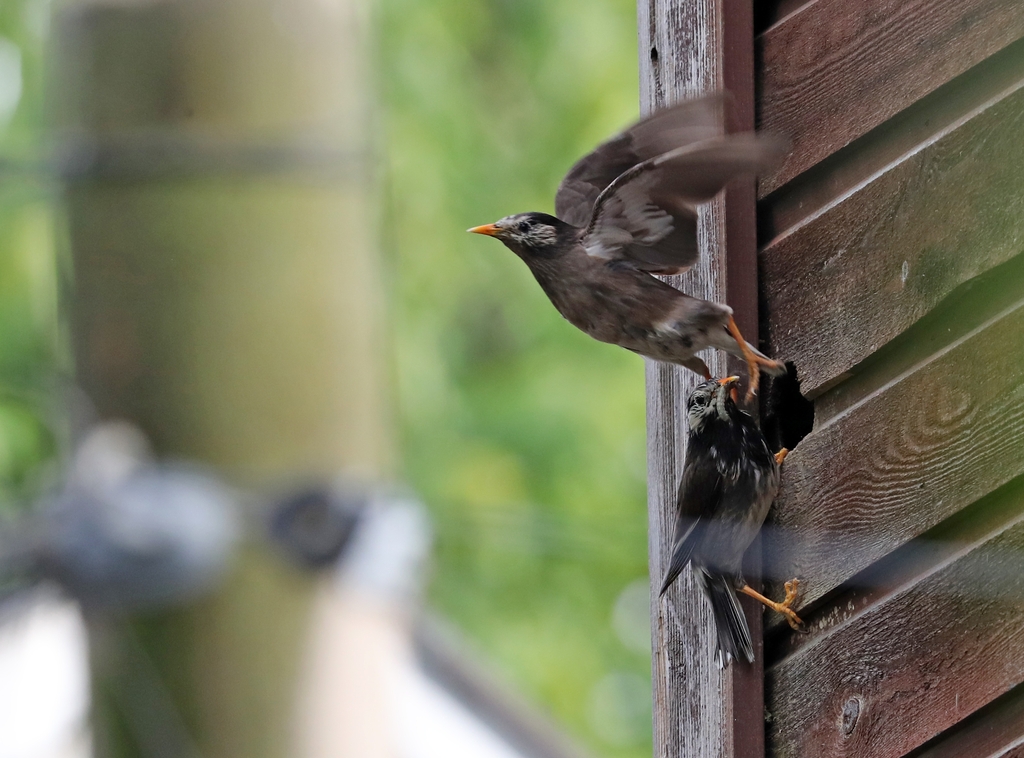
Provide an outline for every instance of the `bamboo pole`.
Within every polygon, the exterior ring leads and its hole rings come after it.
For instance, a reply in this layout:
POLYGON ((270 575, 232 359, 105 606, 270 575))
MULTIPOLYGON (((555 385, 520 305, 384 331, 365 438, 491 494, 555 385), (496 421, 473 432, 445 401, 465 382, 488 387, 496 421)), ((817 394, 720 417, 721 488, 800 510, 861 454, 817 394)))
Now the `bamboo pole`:
MULTIPOLYGON (((52 101, 66 183, 66 211, 75 291, 69 303, 77 377, 103 418, 128 418, 145 429, 160 454, 197 459, 217 467, 233 481, 253 488, 303 476, 379 476, 392 467, 371 162, 369 77, 362 10, 351 0, 80 0, 62 3, 55 12, 52 101)), ((166 714, 151 714, 159 730, 180 721, 186 744, 208 758, 294 755, 291 730, 296 682, 314 594, 310 579, 256 549, 247 551, 224 591, 197 606, 135 621, 130 625, 166 696, 166 714)), ((98 747, 102 755, 138 755, 152 750, 125 705, 133 696, 122 650, 108 656, 99 645, 94 659, 98 747)))

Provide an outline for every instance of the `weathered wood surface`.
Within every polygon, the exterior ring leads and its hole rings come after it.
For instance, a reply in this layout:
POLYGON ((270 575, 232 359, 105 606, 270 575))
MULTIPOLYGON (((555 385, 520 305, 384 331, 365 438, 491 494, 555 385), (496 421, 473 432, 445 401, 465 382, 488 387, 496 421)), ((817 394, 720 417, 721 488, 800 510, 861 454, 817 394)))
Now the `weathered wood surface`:
POLYGON ((785 461, 781 490, 774 509, 772 552, 768 574, 776 579, 798 575, 804 580, 805 602, 813 602, 882 556, 1024 472, 1024 369, 1020 355, 1021 336, 1024 332, 1024 302, 1019 302, 909 372, 843 412, 809 435, 785 461))
POLYGON ((856 372, 814 400, 815 419, 820 429, 833 418, 877 392, 879 388, 890 384, 925 361, 1024 299, 1024 252, 960 286, 930 313, 877 351, 857 367, 856 372))
MULTIPOLYGON (((664 599, 656 596, 668 557, 674 528, 676 494, 685 443, 685 397, 700 377, 681 369, 649 362, 647 366, 648 395, 649 541, 652 588, 652 626, 654 706, 654 755, 661 757, 744 758, 763 755, 763 681, 760 650, 762 613, 751 607, 746 608, 758 657, 754 665, 734 665, 722 672, 713 662, 716 637, 709 607, 686 571, 664 599)), ((638 3, 642 107, 645 112, 685 97, 726 88, 735 95, 737 110, 735 127, 753 128, 753 10, 748 0, 648 0, 638 3)), ((752 183, 731 185, 724 196, 700 210, 699 233, 702 258, 698 266, 672 282, 691 294, 731 303, 741 330, 757 335, 755 190, 752 183)), ((705 357, 711 370, 720 375, 728 368, 721 354, 705 357)))
POLYGON ((965 117, 936 141, 925 144, 869 183, 773 241, 761 254, 762 289, 767 315, 765 330, 771 354, 794 361, 800 370, 805 393, 815 394, 916 322, 959 285, 1024 250, 1024 142, 1024 92, 1018 84, 998 102, 965 117))
POLYGON ((1021 556, 1024 552, 1024 513, 1020 513, 981 543, 936 568, 920 581, 878 603, 768 670, 771 754, 779 758, 843 757, 897 758, 939 734, 1024 680, 1024 573, 1021 569, 1021 556))
MULTIPOLYGON (((883 602, 889 597, 912 586, 962 555, 969 546, 981 544, 1019 517, 1024 503, 1024 477, 1019 477, 902 546, 853 576, 836 592, 814 607, 813 611, 805 610, 802 615, 806 624, 806 633, 793 633, 785 622, 773 625, 770 644, 766 642, 766 666, 771 666, 807 647, 815 644, 840 626, 848 624, 872 605, 883 602)), ((1024 565, 1019 560, 1016 564, 1024 572, 1024 565)))
POLYGON ((947 737, 941 735, 935 742, 916 754, 912 758, 1021 758, 1024 754, 1024 693, 1018 688, 987 709, 968 720, 947 737))
POLYGON ((1013 43, 955 79, 940 87, 842 150, 820 161, 781 188, 760 201, 758 211, 759 231, 763 245, 816 215, 917 150, 954 128, 972 115, 1012 93, 1024 78, 1024 38, 1013 43))
POLYGON ((819 0, 809 2, 765 31, 759 38, 761 65, 759 69, 761 128, 785 134, 795 142, 789 159, 759 184, 760 196, 766 195, 806 169, 869 131, 928 93, 1024 35, 1024 17, 1018 0, 905 0, 896 3, 889 0, 819 0))
POLYGON ((759 128, 784 133, 795 142, 791 158, 760 184, 762 333, 768 353, 797 363, 805 392, 816 399, 817 427, 787 459, 768 539, 767 574, 774 580, 801 576, 810 634, 794 635, 777 616, 768 616, 768 755, 975 758, 1024 755, 1024 458, 1024 341, 1024 183, 1024 8, 1018 0, 910 0, 899 4, 886 0, 780 0, 761 10, 766 29, 759 37, 759 128))

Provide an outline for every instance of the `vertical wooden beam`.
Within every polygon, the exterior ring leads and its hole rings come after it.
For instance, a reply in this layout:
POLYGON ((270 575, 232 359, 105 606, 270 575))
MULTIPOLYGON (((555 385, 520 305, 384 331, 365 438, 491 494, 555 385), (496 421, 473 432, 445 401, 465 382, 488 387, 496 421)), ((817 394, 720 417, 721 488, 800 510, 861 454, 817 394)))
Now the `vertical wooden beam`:
MULTIPOLYGON (((68 182, 65 203, 76 288, 70 309, 78 378, 103 418, 128 418, 145 430, 160 454, 202 460, 236 483, 256 488, 305 477, 382 476, 390 467, 390 442, 370 146, 369 60, 361 0, 69 0, 60 4, 54 20, 53 102, 68 182)), ((292 722, 301 655, 314 602, 312 581, 262 550, 250 548, 223 591, 197 605, 132 621, 131 628, 165 707, 132 711, 132 661, 93 656, 99 755, 179 754, 167 744, 173 735, 207 758, 280 758, 297 755, 292 722)))
MULTIPOLYGON (((713 662, 716 639, 710 609, 687 571, 662 600, 656 595, 672 543, 676 494, 685 447, 685 397, 699 378, 691 372, 664 364, 647 362, 648 409, 649 548, 652 583, 652 624, 654 707, 654 755, 666 758, 752 758, 764 754, 762 635, 762 610, 744 602, 757 656, 755 664, 735 663, 723 672, 713 662)), ((727 89, 735 98, 731 129, 748 130, 754 127, 753 13, 751 0, 639 0, 638 7, 642 110, 646 113, 689 96, 727 89)), ((690 271, 672 282, 692 295, 730 304, 742 332, 753 342, 758 337, 755 196, 753 179, 731 184, 724 196, 702 209, 699 226, 701 261, 690 271)), ((717 376, 734 369, 721 354, 707 357, 708 365, 717 376)), ((747 577, 755 582, 759 552, 753 548, 747 577)))

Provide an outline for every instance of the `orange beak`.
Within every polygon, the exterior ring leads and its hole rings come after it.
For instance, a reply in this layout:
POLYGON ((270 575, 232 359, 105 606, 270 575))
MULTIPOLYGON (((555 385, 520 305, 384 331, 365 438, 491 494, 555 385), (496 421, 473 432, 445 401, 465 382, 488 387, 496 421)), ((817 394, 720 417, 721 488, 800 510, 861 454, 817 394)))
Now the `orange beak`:
POLYGON ((739 376, 731 376, 718 380, 721 387, 730 387, 730 397, 734 403, 738 403, 738 394, 735 386, 730 386, 735 384, 739 379, 739 376))
POLYGON ((495 224, 487 224, 475 227, 466 230, 471 233, 481 234, 494 237, 498 236, 499 230, 495 224))

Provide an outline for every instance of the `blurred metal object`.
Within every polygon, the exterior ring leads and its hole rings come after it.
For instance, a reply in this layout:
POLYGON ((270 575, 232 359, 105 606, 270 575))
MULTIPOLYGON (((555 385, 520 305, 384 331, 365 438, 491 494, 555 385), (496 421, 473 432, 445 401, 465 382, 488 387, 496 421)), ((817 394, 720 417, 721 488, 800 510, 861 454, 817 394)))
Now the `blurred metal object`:
POLYGON ((405 493, 384 489, 368 489, 348 544, 335 563, 335 570, 321 573, 305 645, 294 714, 297 726, 297 754, 306 758, 333 758, 338 755, 365 758, 407 758, 399 740, 396 704, 401 699, 403 677, 412 660, 411 629, 419 604, 430 543, 430 531, 424 506, 405 493))
POLYGON ((0 534, 0 567, 27 580, 54 580, 88 610, 136 610, 184 602, 214 588, 226 573, 239 536, 236 498, 218 479, 188 464, 157 463, 148 458, 148 446, 142 434, 130 424, 114 422, 97 426, 83 441, 75 455, 65 488, 18 524, 11 525, 0 534))
POLYGON ((348 550, 341 556, 338 566, 338 580, 382 602, 390 602, 405 610, 417 605, 423 589, 432 535, 425 506, 409 494, 375 492, 363 513, 348 550))
POLYGON ((343 491, 327 486, 310 486, 284 496, 272 506, 268 519, 268 536, 287 556, 300 565, 312 569, 321 569, 335 564, 349 544, 362 514, 369 501, 369 495, 363 492, 343 491))
POLYGON ((315 571, 334 566, 336 581, 380 600, 393 601, 400 605, 417 602, 421 591, 432 535, 426 507, 412 493, 387 487, 359 487, 343 482, 339 485, 305 488, 279 498, 271 507, 267 520, 268 538, 294 561, 315 571))
POLYGON ((426 508, 412 493, 390 486, 360 486, 343 482, 300 488, 293 493, 279 496, 271 507, 268 517, 268 538, 293 561, 309 569, 334 568, 337 581, 356 588, 378 600, 387 599, 402 605, 416 601, 420 594, 432 537, 432 532, 426 508))
MULTIPOLYGON (((544 713, 498 676, 491 666, 478 655, 469 642, 457 629, 437 616, 425 614, 419 620, 414 631, 413 643, 418 667, 425 677, 436 685, 508 746, 508 752, 527 758, 588 758, 592 754, 553 722, 548 714, 544 713)), ((421 754, 428 754, 428 750, 420 750, 421 754)))

